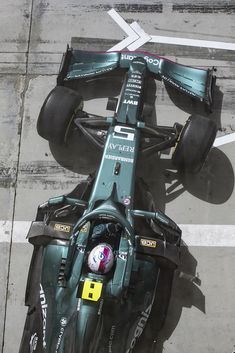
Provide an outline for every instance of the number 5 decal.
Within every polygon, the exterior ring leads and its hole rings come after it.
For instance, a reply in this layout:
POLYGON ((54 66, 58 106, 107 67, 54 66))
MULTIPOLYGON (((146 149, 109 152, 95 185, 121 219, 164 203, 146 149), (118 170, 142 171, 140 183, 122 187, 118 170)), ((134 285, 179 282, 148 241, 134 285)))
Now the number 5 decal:
POLYGON ((132 141, 134 140, 134 135, 135 129, 128 127, 117 125, 114 128, 114 132, 113 137, 116 138, 132 141))

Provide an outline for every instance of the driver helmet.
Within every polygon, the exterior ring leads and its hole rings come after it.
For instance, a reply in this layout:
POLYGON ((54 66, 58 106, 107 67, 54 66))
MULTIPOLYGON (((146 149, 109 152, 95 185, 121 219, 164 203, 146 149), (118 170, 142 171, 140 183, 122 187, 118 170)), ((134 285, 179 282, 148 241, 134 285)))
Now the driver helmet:
POLYGON ((104 274, 110 271, 113 266, 114 262, 114 256, 112 248, 109 244, 105 243, 101 243, 93 248, 90 253, 88 257, 88 266, 91 271, 98 274, 104 274))

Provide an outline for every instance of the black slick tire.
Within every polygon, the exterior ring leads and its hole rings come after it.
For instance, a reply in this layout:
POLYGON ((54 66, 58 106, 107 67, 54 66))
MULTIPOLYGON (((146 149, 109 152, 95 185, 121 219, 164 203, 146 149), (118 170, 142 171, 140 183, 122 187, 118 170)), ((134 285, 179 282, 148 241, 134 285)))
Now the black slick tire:
POLYGON ((217 130, 216 125, 212 120, 199 116, 191 116, 187 121, 181 132, 178 140, 176 146, 175 150, 172 157, 172 161, 175 166, 179 169, 183 171, 194 173, 199 172, 203 165, 212 146, 215 139, 217 130))
POLYGON ((77 111, 82 109, 83 103, 82 97, 75 91, 66 87, 62 86, 56 86, 48 95, 42 107, 38 118, 37 125, 37 130, 39 135, 49 141, 56 144, 64 144, 67 140, 70 127, 77 111))

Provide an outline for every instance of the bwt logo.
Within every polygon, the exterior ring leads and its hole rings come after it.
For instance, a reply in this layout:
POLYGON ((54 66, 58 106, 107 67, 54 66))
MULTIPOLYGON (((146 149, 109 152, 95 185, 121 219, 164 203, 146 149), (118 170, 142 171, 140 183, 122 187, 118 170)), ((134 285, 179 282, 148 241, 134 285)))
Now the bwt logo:
POLYGON ((124 99, 123 104, 128 104, 137 106, 138 105, 138 101, 136 101, 124 99))

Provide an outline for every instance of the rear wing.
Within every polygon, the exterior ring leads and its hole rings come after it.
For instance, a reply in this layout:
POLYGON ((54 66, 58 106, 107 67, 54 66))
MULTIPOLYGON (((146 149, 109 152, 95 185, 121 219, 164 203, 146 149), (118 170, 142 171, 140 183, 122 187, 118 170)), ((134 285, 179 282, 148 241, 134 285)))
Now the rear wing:
POLYGON ((213 97, 213 91, 216 78, 213 74, 214 68, 208 69, 195 68, 179 64, 162 57, 146 52, 139 51, 97 52, 90 51, 74 50, 71 48, 67 48, 67 50, 63 57, 59 74, 57 80, 57 85, 62 85, 67 81, 84 78, 94 77, 100 75, 105 74, 119 68, 128 69, 134 57, 143 57, 147 64, 148 71, 157 77, 156 78, 161 79, 185 94, 196 98, 210 106, 211 106, 213 97))

